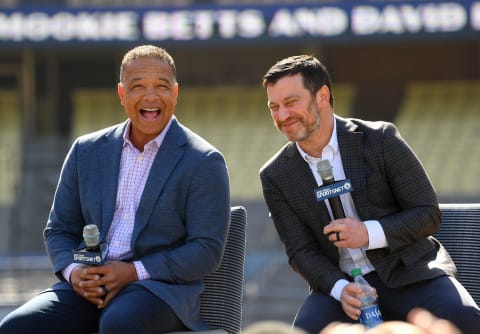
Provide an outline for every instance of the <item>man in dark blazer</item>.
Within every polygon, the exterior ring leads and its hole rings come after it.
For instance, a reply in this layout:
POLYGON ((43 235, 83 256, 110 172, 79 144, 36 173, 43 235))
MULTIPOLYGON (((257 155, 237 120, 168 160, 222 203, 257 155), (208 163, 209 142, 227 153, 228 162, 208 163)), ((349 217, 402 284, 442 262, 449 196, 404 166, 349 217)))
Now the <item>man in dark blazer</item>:
POLYGON ((431 236, 440 229, 441 215, 434 190, 422 165, 392 123, 340 118, 334 114, 332 87, 327 69, 315 57, 302 55, 286 58, 276 63, 265 74, 263 84, 267 91, 269 108, 276 127, 290 141, 261 168, 260 173, 264 197, 280 239, 284 245, 291 267, 303 277, 309 285, 311 292, 297 313, 293 324, 315 334, 332 321, 356 322, 360 314, 357 284, 352 284, 351 269, 361 268, 366 278, 376 289, 382 314, 385 320, 405 320, 408 313, 413 307, 423 307, 439 317, 450 320, 466 333, 478 333, 480 329, 479 309, 469 294, 454 277, 456 268, 444 247, 431 236), (335 219, 328 201, 316 199, 315 191, 324 182, 316 169, 329 159, 336 180, 350 179, 352 192, 339 195, 347 218, 335 219))
POLYGON ((129 333, 161 333, 178 330, 200 330, 208 328, 199 315, 199 296, 203 288, 203 277, 216 269, 222 257, 230 215, 229 181, 224 158, 212 145, 179 123, 173 114, 177 102, 178 86, 174 61, 165 50, 152 46, 140 46, 129 51, 122 61, 118 94, 128 117, 127 122, 77 138, 65 159, 45 233, 46 248, 53 264, 53 268, 60 281, 7 316, 0 326, 1 333, 129 333), (96 224, 109 249, 106 263, 97 267, 73 263, 72 250, 83 247, 82 230, 86 224, 96 224))

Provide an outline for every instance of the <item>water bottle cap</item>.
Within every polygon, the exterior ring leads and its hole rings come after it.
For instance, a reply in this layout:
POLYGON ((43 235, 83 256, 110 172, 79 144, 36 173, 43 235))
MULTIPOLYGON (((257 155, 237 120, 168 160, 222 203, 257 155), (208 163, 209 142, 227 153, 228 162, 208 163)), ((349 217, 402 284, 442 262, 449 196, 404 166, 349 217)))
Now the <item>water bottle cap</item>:
POLYGON ((352 277, 361 276, 362 274, 362 272, 360 268, 355 268, 351 271, 352 277))

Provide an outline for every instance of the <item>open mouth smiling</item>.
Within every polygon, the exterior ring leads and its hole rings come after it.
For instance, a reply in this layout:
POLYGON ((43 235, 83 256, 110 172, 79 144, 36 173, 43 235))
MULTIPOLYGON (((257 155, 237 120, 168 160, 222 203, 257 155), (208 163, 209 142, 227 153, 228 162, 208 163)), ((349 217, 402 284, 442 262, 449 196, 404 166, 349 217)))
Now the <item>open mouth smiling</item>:
POLYGON ((154 119, 158 117, 160 115, 161 111, 160 109, 156 108, 143 108, 139 110, 141 111, 140 112, 144 118, 149 119, 154 119))

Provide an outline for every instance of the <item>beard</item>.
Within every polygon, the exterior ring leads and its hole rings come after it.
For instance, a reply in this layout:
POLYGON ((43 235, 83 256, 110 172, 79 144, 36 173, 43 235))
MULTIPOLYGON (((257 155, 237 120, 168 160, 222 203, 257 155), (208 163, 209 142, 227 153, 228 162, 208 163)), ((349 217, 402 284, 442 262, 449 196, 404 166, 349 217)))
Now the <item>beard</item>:
MULTIPOLYGON (((282 131, 282 124, 278 122, 274 122, 276 127, 289 141, 294 142, 300 142, 305 140, 309 138, 312 133, 319 128, 320 124, 320 111, 317 104, 315 102, 312 98, 307 110, 309 112, 305 115, 298 117, 294 117, 300 124, 298 129, 294 132, 287 133, 284 131, 282 131)), ((287 121, 291 121, 290 117, 287 121)))

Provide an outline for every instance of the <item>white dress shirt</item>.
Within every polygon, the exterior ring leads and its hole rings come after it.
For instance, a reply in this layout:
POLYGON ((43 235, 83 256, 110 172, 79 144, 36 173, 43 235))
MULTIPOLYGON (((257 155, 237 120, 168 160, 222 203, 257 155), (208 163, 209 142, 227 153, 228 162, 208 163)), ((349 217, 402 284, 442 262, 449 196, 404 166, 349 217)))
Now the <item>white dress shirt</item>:
MULTIPOLYGON (((377 220, 368 220, 363 222, 368 230, 369 240, 368 246, 364 248, 338 248, 339 252, 339 266, 342 271, 351 277, 351 270, 355 268, 361 268, 363 275, 376 270, 366 256, 366 249, 372 249, 383 248, 388 246, 386 238, 383 229, 377 220)), ((346 180, 339 148, 336 127, 336 122, 334 122, 334 128, 329 142, 322 152, 322 157, 320 158, 310 156, 301 149, 300 145, 296 143, 297 148, 301 155, 309 165, 318 185, 321 186, 323 182, 317 170, 317 163, 321 160, 328 159, 333 167, 334 180, 346 180)), ((346 217, 359 219, 359 217, 350 193, 339 195, 346 217)), ((343 279, 336 282, 330 293, 336 300, 340 300, 341 291, 350 281, 343 279)), ((324 200, 332 220, 334 219, 332 213, 328 200, 324 200)))

